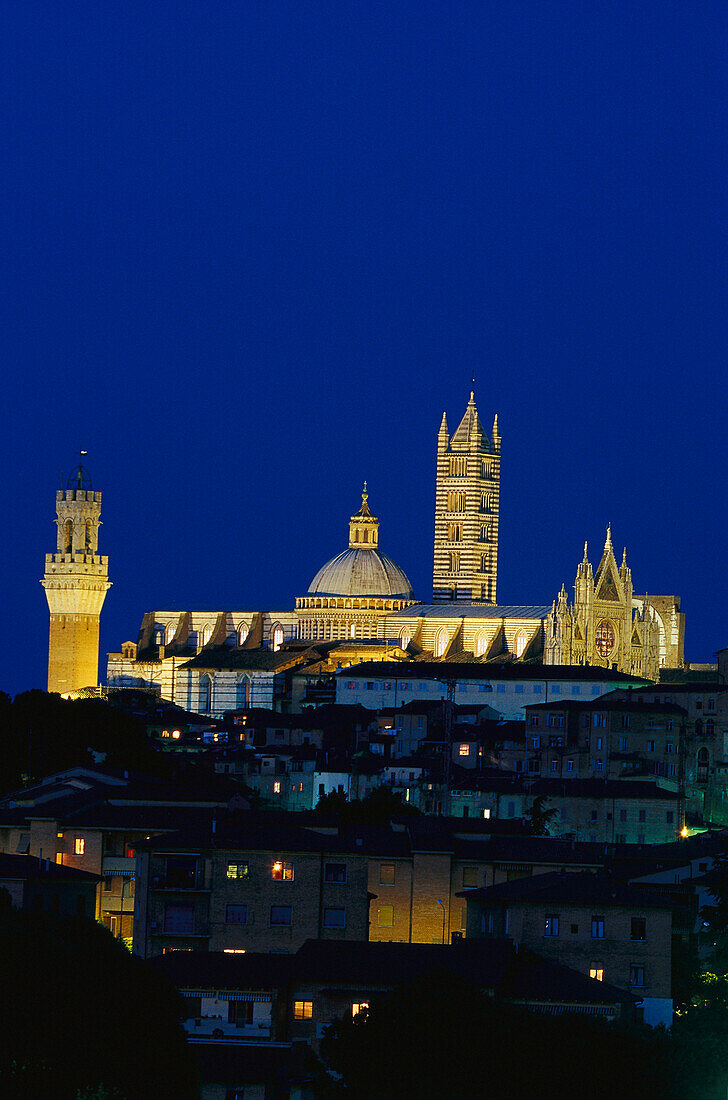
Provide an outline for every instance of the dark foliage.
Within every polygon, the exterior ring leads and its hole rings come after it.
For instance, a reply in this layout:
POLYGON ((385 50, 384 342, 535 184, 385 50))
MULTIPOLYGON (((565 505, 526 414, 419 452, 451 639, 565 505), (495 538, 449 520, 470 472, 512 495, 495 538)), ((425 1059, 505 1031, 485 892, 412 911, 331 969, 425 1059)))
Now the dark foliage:
POLYGON ((0 904, 0 1095, 11 1100, 44 1097, 66 1100, 81 1094, 118 1096, 131 1100, 168 1096, 186 1100, 197 1096, 196 1073, 181 1030, 178 996, 157 973, 135 958, 95 922, 84 920, 58 920, 22 913, 0 904))
POLYGON ((369 824, 387 824, 393 816, 410 816, 417 815, 419 811, 405 802, 400 794, 387 788, 376 788, 363 799, 349 801, 343 792, 334 792, 321 796, 315 808, 316 811, 327 814, 337 814, 342 825, 369 824))
POLYGON ((670 1040, 665 1031, 615 1026, 577 1016, 549 1018, 486 999, 473 987, 449 974, 427 976, 377 1000, 366 1015, 343 1020, 324 1042, 323 1054, 333 1069, 342 1075, 341 1083, 331 1085, 330 1095, 362 1100, 401 1100, 415 1097, 430 1100, 475 1100, 487 1095, 491 1100, 538 1097, 542 1100, 611 1100, 616 1096, 655 1100, 679 1094, 671 1092, 669 1077, 670 1040))

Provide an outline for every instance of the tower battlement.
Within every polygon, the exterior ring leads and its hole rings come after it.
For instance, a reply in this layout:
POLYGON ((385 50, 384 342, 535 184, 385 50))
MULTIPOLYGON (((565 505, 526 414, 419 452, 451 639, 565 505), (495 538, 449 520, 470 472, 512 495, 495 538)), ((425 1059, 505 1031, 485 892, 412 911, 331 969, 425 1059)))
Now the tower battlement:
POLYGON ((69 479, 88 486, 56 491, 56 511, 57 543, 56 552, 45 554, 45 572, 42 581, 50 612, 48 690, 65 694, 86 687, 95 687, 98 682, 98 661, 100 613, 110 584, 108 580, 108 557, 97 554, 102 493, 91 489, 87 471, 81 466, 69 479))

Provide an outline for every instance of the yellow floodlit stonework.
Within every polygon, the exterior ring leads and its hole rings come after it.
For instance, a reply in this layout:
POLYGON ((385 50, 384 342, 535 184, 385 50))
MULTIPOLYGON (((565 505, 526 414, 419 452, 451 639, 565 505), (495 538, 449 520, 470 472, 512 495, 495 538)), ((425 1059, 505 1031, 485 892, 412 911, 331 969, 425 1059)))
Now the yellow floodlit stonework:
MULTIPOLYGON (((73 477, 67 489, 58 491, 56 497, 57 550, 45 558, 45 574, 41 582, 45 590, 50 613, 48 676, 48 691, 66 694, 98 685, 99 621, 106 593, 110 586, 108 579, 108 557, 97 554, 102 494, 89 488, 72 487, 73 477)), ((75 479, 76 485, 91 485, 80 466, 75 479)))

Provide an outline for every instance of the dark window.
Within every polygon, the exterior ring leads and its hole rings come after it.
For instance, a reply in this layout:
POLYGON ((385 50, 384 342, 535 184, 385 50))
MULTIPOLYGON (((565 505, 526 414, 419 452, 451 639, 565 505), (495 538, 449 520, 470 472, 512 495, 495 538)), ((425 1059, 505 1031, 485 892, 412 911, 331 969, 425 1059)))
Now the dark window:
POLYGON ((194 889, 196 884, 197 861, 195 857, 168 857, 166 861, 166 880, 164 884, 167 888, 176 889, 194 889))
POLYGON ((226 907, 226 923, 231 924, 247 924, 248 908, 246 904, 228 904, 226 907))
POLYGON ((253 1023, 253 1001, 231 1001, 228 1005, 228 1023, 233 1024, 239 1028, 249 1026, 253 1023))
POLYGON ((290 926, 292 923, 292 906, 281 906, 273 905, 270 910, 270 925, 283 925, 290 926))
POLYGON ((327 928, 345 928, 345 908, 341 907, 326 907, 323 913, 323 925, 327 928))
POLYGON ((646 820, 646 811, 644 810, 640 810, 638 816, 638 821, 643 824, 646 820))
POLYGON ((630 969, 630 985, 640 987, 644 986, 644 966, 634 965, 630 969))
POLYGON ((570 927, 571 934, 578 934, 578 930, 579 928, 578 924, 574 923, 572 923, 570 927))
POLYGON ((380 874, 379 881, 380 885, 394 885, 395 881, 395 864, 380 864, 380 874))
POLYGON ((164 911, 164 932, 172 934, 191 934, 194 930, 194 907, 191 905, 184 905, 166 904, 164 911))
POLYGON ((477 866, 467 866, 463 868, 462 877, 462 883, 463 887, 478 887, 478 870, 477 866))
POLYGON ((605 933, 604 930, 604 916, 592 916, 591 927, 591 934, 592 938, 604 938, 605 933))
POLYGON ((545 918, 544 935, 548 937, 558 937, 559 933, 559 916, 554 914, 546 914, 545 918))
POLYGON ((646 938, 646 922, 645 918, 638 918, 636 917, 631 919, 631 940, 644 941, 646 938))
POLYGON ((347 879, 347 868, 345 863, 326 863, 324 877, 326 883, 346 883, 347 879))

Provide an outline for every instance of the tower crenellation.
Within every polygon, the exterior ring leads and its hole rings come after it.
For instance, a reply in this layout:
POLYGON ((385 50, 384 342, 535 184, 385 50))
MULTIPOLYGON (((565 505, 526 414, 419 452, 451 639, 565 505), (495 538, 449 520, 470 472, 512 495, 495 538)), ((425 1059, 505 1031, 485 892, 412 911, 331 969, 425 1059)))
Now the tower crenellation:
POLYGON ((101 523, 101 492, 92 490, 87 472, 81 465, 69 479, 68 488, 56 492, 56 551, 45 555, 45 573, 42 581, 50 612, 48 690, 65 694, 87 687, 95 687, 98 682, 98 661, 100 613, 110 584, 108 580, 108 558, 98 554, 98 534, 101 523))

